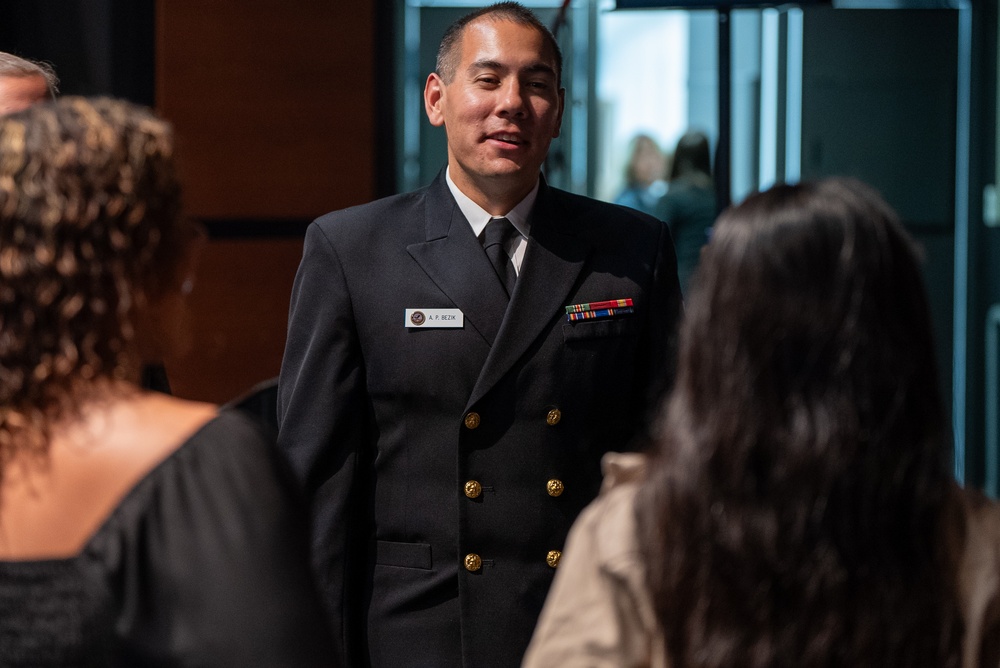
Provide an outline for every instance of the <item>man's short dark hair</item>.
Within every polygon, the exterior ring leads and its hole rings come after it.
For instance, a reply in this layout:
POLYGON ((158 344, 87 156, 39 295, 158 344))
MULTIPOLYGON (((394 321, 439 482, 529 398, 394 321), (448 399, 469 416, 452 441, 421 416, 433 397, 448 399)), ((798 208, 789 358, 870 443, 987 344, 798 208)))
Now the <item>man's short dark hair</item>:
POLYGON ((472 12, 458 19, 448 27, 441 41, 437 55, 435 70, 445 83, 450 83, 455 76, 459 58, 458 53, 465 28, 474 21, 481 18, 486 18, 492 21, 507 21, 533 28, 542 34, 544 40, 554 54, 557 82, 561 87, 562 54, 557 42, 551 31, 538 18, 534 12, 517 2, 505 1, 488 6, 472 12))

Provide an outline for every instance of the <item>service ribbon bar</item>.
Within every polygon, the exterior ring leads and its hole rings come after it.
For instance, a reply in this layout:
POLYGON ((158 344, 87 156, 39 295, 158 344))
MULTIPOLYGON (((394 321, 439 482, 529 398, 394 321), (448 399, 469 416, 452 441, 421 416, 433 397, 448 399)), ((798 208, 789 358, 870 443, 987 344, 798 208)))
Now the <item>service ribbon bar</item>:
MULTIPOLYGON (((630 306, 624 306, 619 308, 606 308, 567 313, 567 321, 576 321, 594 319, 607 318, 619 315, 633 314, 633 308, 630 306)), ((631 303, 631 299, 619 301, 631 303)), ((583 306, 594 306, 592 304, 583 306)))
MULTIPOLYGON (((605 317, 609 315, 628 313, 632 313, 633 301, 630 297, 625 299, 620 299, 570 305, 566 306, 565 310, 567 314, 576 314, 611 310, 614 312, 601 316, 587 316, 588 318, 597 317, 605 317), (628 311, 620 310, 628 307, 628 311)), ((585 318, 569 318, 572 320, 587 319, 585 318)))

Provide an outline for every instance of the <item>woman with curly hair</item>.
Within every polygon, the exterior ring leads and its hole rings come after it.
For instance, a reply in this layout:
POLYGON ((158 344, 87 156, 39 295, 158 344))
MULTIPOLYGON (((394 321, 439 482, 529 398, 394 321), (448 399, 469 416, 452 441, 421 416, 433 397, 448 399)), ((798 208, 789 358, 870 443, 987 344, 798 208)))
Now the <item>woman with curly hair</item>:
POLYGON ((301 509, 266 435, 246 417, 139 388, 142 362, 187 346, 184 325, 197 233, 181 215, 170 127, 146 109, 111 99, 64 98, 0 118, 0 666, 123 665, 324 665, 332 652, 311 577, 301 509))
POLYGON ((648 461, 637 455, 606 458, 605 491, 575 524, 525 665, 595 666, 957 666, 1000 666, 1000 511, 995 504, 955 484, 949 469, 949 429, 935 369, 929 309, 914 245, 882 198, 857 181, 833 179, 816 183, 775 187, 722 214, 697 270, 682 329, 677 383, 667 405, 657 454, 648 461))

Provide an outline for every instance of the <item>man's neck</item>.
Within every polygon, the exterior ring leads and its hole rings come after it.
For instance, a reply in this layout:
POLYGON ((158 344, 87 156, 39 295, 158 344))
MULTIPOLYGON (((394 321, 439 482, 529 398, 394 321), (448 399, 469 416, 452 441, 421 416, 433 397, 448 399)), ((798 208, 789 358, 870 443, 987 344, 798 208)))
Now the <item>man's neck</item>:
POLYGON ((460 178, 456 179, 456 170, 449 170, 449 175, 456 187, 470 199, 493 216, 505 216, 533 190, 537 183, 538 175, 529 183, 517 183, 512 186, 511 179, 504 179, 488 180, 484 183, 460 178))

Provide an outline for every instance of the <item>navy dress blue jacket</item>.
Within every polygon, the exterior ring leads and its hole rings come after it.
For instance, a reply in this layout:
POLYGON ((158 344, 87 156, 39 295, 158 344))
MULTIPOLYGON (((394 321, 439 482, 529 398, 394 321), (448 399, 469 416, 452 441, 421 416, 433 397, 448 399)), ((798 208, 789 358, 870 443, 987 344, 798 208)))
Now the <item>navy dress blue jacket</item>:
POLYGON ((310 226, 293 291, 287 345, 279 382, 280 442, 313 505, 313 556, 348 666, 518 666, 550 585, 567 532, 578 513, 599 492, 601 454, 636 447, 658 400, 672 380, 680 302, 675 254, 666 225, 648 215, 547 187, 543 180, 530 218, 531 232, 516 286, 509 300, 486 255, 448 189, 443 172, 430 187, 322 216, 310 226), (566 305, 632 298, 633 314, 568 323, 566 305), (407 309, 447 309, 464 317, 462 328, 418 328, 404 317, 407 309))

